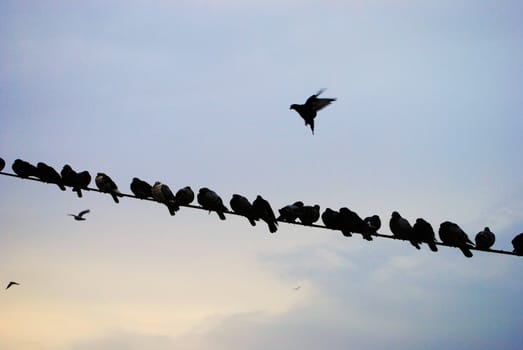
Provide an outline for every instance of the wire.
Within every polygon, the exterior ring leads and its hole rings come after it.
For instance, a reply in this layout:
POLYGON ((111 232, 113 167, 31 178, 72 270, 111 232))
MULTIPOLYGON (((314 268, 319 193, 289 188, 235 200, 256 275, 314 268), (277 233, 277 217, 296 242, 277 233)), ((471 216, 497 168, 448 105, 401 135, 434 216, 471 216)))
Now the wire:
MULTIPOLYGON (((468 247, 468 249, 490 253, 510 255, 519 256, 519 255, 513 252, 501 250, 493 249, 483 249, 475 247, 468 247)), ((281 223, 290 224, 323 229, 331 230, 341 232, 341 231, 329 228, 325 226, 321 225, 313 224, 309 225, 298 222, 289 222, 281 220, 276 220, 281 223)), ((15 174, 8 173, 4 172, 0 172, 0 176, 1 175, 27 180, 31 180, 37 182, 48 183, 40 179, 32 177, 21 177, 15 174)), ((121 193, 119 196, 124 197, 161 203, 156 200, 151 198, 147 198, 143 199, 130 194, 121 193)), ((395 236, 376 233, 371 236, 389 239, 400 240, 409 241, 395 236)), ((181 205, 179 206, 184 207, 202 210, 207 211, 209 210, 200 206, 194 205, 181 205)), ((444 246, 448 247, 457 248, 457 247, 441 242, 436 241, 435 244, 440 246, 444 246)), ((82 190, 97 192, 102 193, 107 193, 94 188, 82 188, 82 190)), ((244 216, 232 211, 225 211, 224 213, 229 215, 244 216)), ((362 234, 360 233, 354 232, 353 234, 362 234)))

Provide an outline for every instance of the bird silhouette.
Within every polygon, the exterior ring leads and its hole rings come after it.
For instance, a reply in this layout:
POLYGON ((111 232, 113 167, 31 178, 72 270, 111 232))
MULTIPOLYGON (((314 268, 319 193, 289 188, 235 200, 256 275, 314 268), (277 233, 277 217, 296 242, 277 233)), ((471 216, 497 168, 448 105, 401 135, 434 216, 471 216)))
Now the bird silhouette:
POLYGON ((0 157, 0 171, 1 171, 3 170, 5 166, 5 162, 3 158, 0 157))
POLYGON ((20 159, 16 159, 12 165, 12 170, 19 176, 23 178, 33 177, 37 177, 38 173, 38 171, 36 167, 28 162, 20 159))
POLYGON ((305 104, 292 104, 290 107, 291 110, 295 110, 302 117, 304 121, 306 126, 309 125, 311 129, 313 136, 314 134, 314 120, 317 115, 317 112, 328 105, 337 100, 334 98, 318 98, 319 95, 325 91, 325 89, 320 89, 316 94, 312 95, 306 100, 305 104))
POLYGON ((141 199, 152 198, 152 186, 148 183, 136 177, 134 177, 130 185, 130 188, 132 192, 137 198, 141 199))
MULTIPOLYGON (((330 229, 337 230, 341 230, 341 225, 339 216, 339 212, 336 211, 330 208, 326 208, 324 212, 322 213, 321 218, 325 226, 330 229)), ((347 233, 351 236, 350 232, 347 233)))
POLYGON ((434 252, 438 251, 435 241, 435 234, 431 224, 426 221, 422 218, 418 218, 412 228, 414 237, 418 237, 420 241, 428 244, 430 249, 434 252))
POLYGON ((67 164, 62 167, 61 174, 62 181, 65 186, 72 187, 72 190, 77 193, 78 197, 81 198, 82 194, 81 189, 87 189, 89 184, 91 180, 91 177, 87 171, 83 171, 79 173, 72 169, 70 165, 67 164))
POLYGON ((373 240, 371 233, 371 229, 369 227, 358 214, 351 210, 345 207, 339 209, 339 217, 342 233, 346 236, 350 237, 352 233, 360 233, 364 239, 369 241, 373 240))
POLYGON ((278 228, 278 224, 275 215, 271 206, 269 202, 262 197, 263 196, 258 195, 252 204, 254 215, 258 218, 264 221, 268 226, 270 232, 275 233, 278 228))
POLYGON ((76 215, 77 214, 68 214, 69 216, 73 216, 75 221, 83 221, 87 220, 82 216, 90 212, 90 210, 88 209, 80 212, 76 215))
POLYGON ((44 182, 56 184, 62 191, 65 191, 66 189, 64 185, 61 177, 59 173, 52 167, 43 162, 39 162, 38 164, 37 162, 37 172, 38 170, 37 177, 44 181, 44 182))
POLYGON ((178 190, 175 195, 175 201, 177 204, 186 206, 193 202, 195 195, 191 187, 189 185, 178 190))
POLYGON ((294 287, 294 290, 298 290, 302 287, 301 286, 298 286, 294 287))
POLYGON ((515 236, 511 242, 513 246, 513 252, 518 255, 523 255, 523 233, 521 233, 516 236, 515 236))
POLYGON ((367 217, 364 219, 364 223, 365 222, 372 233, 376 234, 377 232, 381 227, 381 221, 379 216, 377 215, 374 215, 367 217))
POLYGON ((153 184, 151 191, 152 196, 155 200, 166 205, 169 211, 170 215, 175 215, 175 212, 179 210, 179 206, 176 202, 174 195, 168 186, 158 181, 153 184))
POLYGON ((7 290, 8 289, 12 286, 15 285, 19 285, 19 283, 12 281, 10 281, 5 289, 7 290))
POLYGON ((278 210, 279 214, 280 214, 277 219, 277 220, 291 223, 294 223, 296 220, 300 215, 301 211, 304 206, 303 202, 299 201, 297 201, 292 204, 288 205, 287 205, 278 210))
POLYGON ((451 246, 459 248, 465 256, 469 258, 473 256, 473 255, 469 248, 474 246, 473 242, 469 239, 465 232, 456 224, 450 221, 446 221, 441 223, 439 229, 439 235, 442 242, 451 246))
POLYGON ((210 210, 208 212, 215 211, 221 220, 225 220, 226 218, 223 212, 227 212, 228 210, 223 203, 222 199, 218 194, 211 190, 205 187, 200 188, 197 198, 198 203, 205 209, 210 210))
POLYGON ((95 178, 95 183, 99 190, 102 192, 110 194, 115 202, 115 203, 119 203, 119 201, 118 196, 122 196, 118 189, 117 185, 115 183, 109 176, 104 173, 99 172, 95 178))
POLYGON ((247 198, 241 195, 237 194, 233 194, 233 195, 229 203, 231 208, 234 212, 247 218, 249 222, 252 226, 256 226, 256 218, 253 212, 252 204, 250 202, 247 198))
POLYGON ((414 235, 412 227, 407 219, 403 218, 398 212, 394 211, 391 216, 389 223, 389 227, 394 236, 400 239, 409 240, 412 245, 417 249, 420 249, 420 245, 421 241, 417 238, 414 235))
POLYGON ((476 248, 483 249, 489 249, 494 245, 495 241, 495 236, 493 232, 488 228, 490 227, 485 227, 483 231, 478 232, 475 237, 476 248))
POLYGON ((304 205, 298 213, 298 217, 301 223, 305 225, 311 225, 320 219, 320 206, 318 205, 311 206, 309 205, 304 205))

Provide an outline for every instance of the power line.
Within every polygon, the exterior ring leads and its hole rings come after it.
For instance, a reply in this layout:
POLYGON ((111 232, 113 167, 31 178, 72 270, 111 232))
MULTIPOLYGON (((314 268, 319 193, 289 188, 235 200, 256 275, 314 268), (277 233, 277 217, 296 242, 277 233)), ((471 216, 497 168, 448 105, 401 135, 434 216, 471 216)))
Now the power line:
MULTIPOLYGON (((513 252, 494 249, 483 249, 475 247, 468 247, 468 249, 490 253, 520 256, 513 252)), ((305 224, 298 222, 289 222, 281 220, 276 220, 281 223, 290 224, 336 231, 341 232, 342 231, 329 228, 323 225, 313 224, 305 224)), ((30 180, 43 183, 48 183, 38 178, 30 177, 22 177, 15 174, 0 172, 0 175, 2 175, 26 180, 30 180)), ((408 241, 407 239, 403 239, 392 235, 388 235, 377 233, 373 233, 371 236, 389 239, 408 241)), ((120 193, 118 196, 161 203, 152 198, 139 198, 133 195, 124 193, 120 193)), ((208 211, 208 209, 195 205, 179 205, 183 207, 208 211)), ((97 192, 107 194, 107 193, 95 188, 82 188, 82 190, 97 192)), ((436 241, 435 245, 457 248, 457 247, 441 242, 436 241)), ((243 215, 228 210, 223 213, 230 215, 243 216, 243 215)), ((362 234, 357 232, 353 232, 353 234, 362 234)))

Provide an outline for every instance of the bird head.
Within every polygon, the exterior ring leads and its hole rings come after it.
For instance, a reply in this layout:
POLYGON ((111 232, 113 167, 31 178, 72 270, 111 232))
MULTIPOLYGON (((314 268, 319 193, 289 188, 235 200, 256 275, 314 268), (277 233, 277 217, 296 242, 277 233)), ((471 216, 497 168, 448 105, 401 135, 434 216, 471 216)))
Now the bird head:
POLYGON ((298 105, 297 104, 293 104, 290 106, 290 110, 296 110, 298 105))

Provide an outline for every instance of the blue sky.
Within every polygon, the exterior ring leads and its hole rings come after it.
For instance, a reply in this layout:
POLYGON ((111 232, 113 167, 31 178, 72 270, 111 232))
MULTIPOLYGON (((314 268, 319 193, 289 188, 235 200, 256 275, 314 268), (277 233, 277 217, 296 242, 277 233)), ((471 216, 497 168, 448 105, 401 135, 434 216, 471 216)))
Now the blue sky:
MULTIPOLYGON (((471 237, 488 225, 496 234, 496 249, 511 250, 510 240, 523 230, 522 122, 523 5, 517 1, 275 1, 202 0, 196 1, 123 1, 72 3, 64 1, 0 1, 0 155, 9 164, 17 158, 45 162, 59 169, 67 162, 79 170, 108 173, 126 194, 132 177, 164 182, 174 189, 189 185, 214 189, 227 203, 234 192, 252 198, 261 193, 275 209, 298 200, 336 209, 345 205, 363 215, 380 214, 386 234, 391 211, 397 210, 412 223, 420 216, 437 228, 444 220, 456 221, 471 237), (325 96, 339 99, 318 114, 314 137, 289 105, 303 101, 322 87, 325 96)), ((348 349, 511 349, 523 347, 521 258, 477 252, 468 260, 456 249, 442 247, 436 255, 424 247, 419 252, 407 243, 382 239, 369 242, 328 231, 282 224, 274 236, 262 224, 252 229, 245 219, 230 216, 223 223, 215 216, 187 208, 171 218, 162 205, 124 198, 117 206, 109 196, 89 192, 80 200, 71 192, 62 193, 54 186, 4 177, 0 179, 0 271, 1 281, 16 280, 22 283, 0 297, 0 349, 93 349, 348 349), (87 222, 74 222, 65 214, 91 208, 87 222)))

